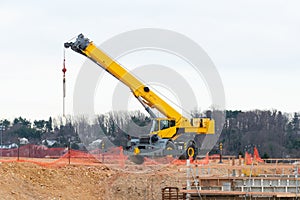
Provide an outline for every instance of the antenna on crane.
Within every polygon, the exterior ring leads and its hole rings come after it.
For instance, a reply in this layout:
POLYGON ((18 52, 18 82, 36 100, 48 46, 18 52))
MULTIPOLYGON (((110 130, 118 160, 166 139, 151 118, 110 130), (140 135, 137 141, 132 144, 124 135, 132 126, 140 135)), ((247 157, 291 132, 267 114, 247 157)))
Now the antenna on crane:
POLYGON ((63 58, 64 56, 63 63, 63 70, 62 68, 63 76, 63 117, 65 117, 65 105, 66 89, 66 85, 65 74, 67 70, 65 66, 65 48, 63 54, 63 58))

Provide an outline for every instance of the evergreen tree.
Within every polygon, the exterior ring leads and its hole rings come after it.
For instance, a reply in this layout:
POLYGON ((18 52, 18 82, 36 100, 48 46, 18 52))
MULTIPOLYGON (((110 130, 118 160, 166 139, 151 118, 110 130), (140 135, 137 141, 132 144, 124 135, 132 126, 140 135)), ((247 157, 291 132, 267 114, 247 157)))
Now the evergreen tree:
POLYGON ((295 111, 294 116, 292 120, 293 129, 294 131, 298 131, 299 129, 299 116, 295 111))

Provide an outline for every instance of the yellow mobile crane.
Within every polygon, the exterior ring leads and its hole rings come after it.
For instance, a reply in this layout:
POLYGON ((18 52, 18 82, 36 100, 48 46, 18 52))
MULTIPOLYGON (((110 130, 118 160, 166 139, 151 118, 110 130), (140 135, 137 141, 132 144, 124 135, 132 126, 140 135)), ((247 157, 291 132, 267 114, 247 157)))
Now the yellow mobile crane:
POLYGON ((134 162, 139 163, 143 163, 143 156, 160 156, 167 155, 180 156, 181 158, 196 157, 200 145, 195 142, 194 139, 196 134, 214 134, 214 121, 211 117, 211 112, 207 112, 208 117, 202 118, 193 118, 190 120, 183 116, 156 94, 147 86, 144 84, 99 48, 91 41, 80 33, 75 42, 68 42, 64 44, 65 48, 70 48, 76 52, 85 56, 91 60, 116 78, 130 88, 133 94, 150 115, 153 120, 153 124, 150 133, 146 136, 142 136, 136 139, 132 139, 129 143, 128 148, 137 159, 133 159, 134 162), (157 118, 155 114, 151 111, 154 107, 156 109, 166 117, 164 118, 157 118))

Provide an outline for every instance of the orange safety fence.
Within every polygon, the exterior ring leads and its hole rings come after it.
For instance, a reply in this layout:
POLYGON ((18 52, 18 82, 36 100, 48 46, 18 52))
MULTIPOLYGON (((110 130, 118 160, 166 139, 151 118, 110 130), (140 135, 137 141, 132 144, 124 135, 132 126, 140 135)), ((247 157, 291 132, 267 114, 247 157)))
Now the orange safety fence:
POLYGON ((212 154, 214 155, 210 155, 209 158, 209 159, 214 160, 212 159, 216 160, 220 159, 220 154, 212 154))
POLYGON ((58 158, 64 155, 66 149, 64 148, 47 148, 46 146, 40 145, 27 144, 27 145, 19 147, 21 148, 4 149, 0 149, 0 155, 3 157, 18 157, 19 154, 19 157, 43 158, 47 157, 50 158, 58 158))
MULTIPOLYGON (((65 148, 48 148, 42 145, 37 145, 29 144, 19 147, 21 148, 7 149, 0 149, 0 162, 27 162, 36 164, 41 166, 48 167, 57 167, 64 166, 69 164, 78 165, 90 165, 109 164, 118 165, 123 168, 125 167, 125 163, 129 160, 127 155, 124 155, 123 148, 121 147, 115 147, 107 149, 96 149, 89 151, 84 151, 65 148)), ((144 165, 170 164, 181 165, 185 165, 187 160, 182 160, 176 159, 170 156, 165 157, 153 158, 149 158, 145 157, 144 165)), ((196 160, 190 159, 190 164, 202 165, 206 165, 210 163, 210 159, 215 159, 216 156, 209 156, 207 152, 205 157, 200 160, 196 160)), ((246 155, 245 157, 246 163, 252 163, 251 156, 248 159, 246 155)), ((258 155, 258 152, 254 155, 258 155)))
POLYGON ((50 167, 55 167, 64 166, 68 164, 90 165, 101 164, 116 164, 124 167, 127 157, 123 153, 123 147, 117 147, 111 148, 105 151, 101 149, 97 149, 89 152, 85 151, 76 150, 65 148, 48 148, 44 146, 35 145, 29 144, 30 145, 21 146, 20 148, 8 149, 0 149, 0 162, 24 162, 33 163, 41 166, 50 167))
MULTIPOLYGON (((194 159, 190 158, 190 163, 193 164, 201 165, 205 165, 209 164, 209 158, 210 160, 208 153, 207 153, 205 157, 206 158, 204 158, 200 160, 192 160, 194 159)), ((174 159, 172 163, 172 164, 179 165, 184 165, 186 164, 186 160, 184 160, 174 159)))
POLYGON ((209 157, 208 153, 207 153, 205 158, 201 160, 196 160, 194 163, 196 164, 205 165, 209 164, 210 157, 209 157))

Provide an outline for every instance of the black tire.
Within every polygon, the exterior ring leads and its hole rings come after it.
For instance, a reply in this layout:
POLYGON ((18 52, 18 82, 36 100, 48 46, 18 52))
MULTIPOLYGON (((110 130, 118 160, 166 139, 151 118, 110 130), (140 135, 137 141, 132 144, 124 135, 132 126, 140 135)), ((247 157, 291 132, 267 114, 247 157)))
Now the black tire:
POLYGON ((186 159, 189 159, 190 157, 194 158, 192 159, 195 160, 197 156, 197 152, 196 148, 194 144, 192 144, 188 146, 186 150, 186 159))
MULTIPOLYGON (((165 148, 167 150, 175 150, 176 148, 175 144, 171 141, 168 141, 165 148)), ((177 156, 175 155, 169 155, 172 156, 174 158, 177 156)))
POLYGON ((190 144, 186 149, 185 153, 181 156, 180 155, 179 159, 184 160, 189 159, 191 156, 193 160, 195 160, 197 156, 198 153, 196 148, 194 144, 190 144))
POLYGON ((129 157, 130 161, 131 161, 136 164, 140 165, 144 163, 144 157, 140 155, 132 155, 130 156, 129 157))
POLYGON ((169 150, 175 150, 175 144, 173 142, 169 141, 168 141, 166 145, 166 148, 164 149, 169 150))

